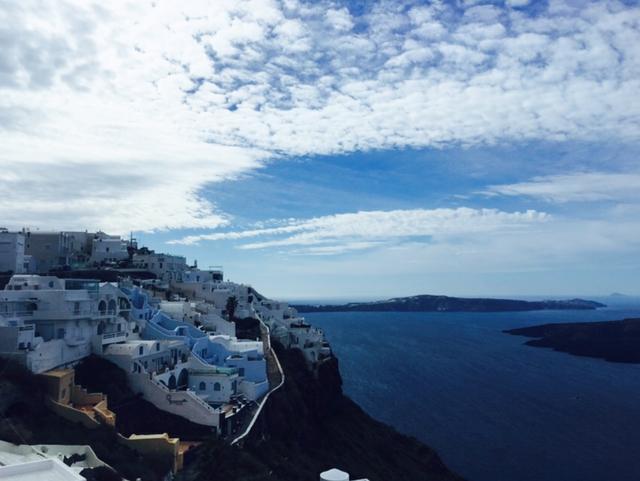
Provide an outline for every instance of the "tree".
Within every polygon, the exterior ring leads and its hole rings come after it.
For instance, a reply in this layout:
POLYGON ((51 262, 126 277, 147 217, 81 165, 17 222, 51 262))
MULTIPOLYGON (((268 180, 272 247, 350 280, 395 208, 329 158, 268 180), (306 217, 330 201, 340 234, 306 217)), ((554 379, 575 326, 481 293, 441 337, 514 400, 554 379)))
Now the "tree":
POLYGON ((231 322, 234 318, 235 312, 238 306, 238 301, 236 297, 235 296, 231 296, 227 299, 226 304, 226 310, 228 317, 228 318, 231 322))

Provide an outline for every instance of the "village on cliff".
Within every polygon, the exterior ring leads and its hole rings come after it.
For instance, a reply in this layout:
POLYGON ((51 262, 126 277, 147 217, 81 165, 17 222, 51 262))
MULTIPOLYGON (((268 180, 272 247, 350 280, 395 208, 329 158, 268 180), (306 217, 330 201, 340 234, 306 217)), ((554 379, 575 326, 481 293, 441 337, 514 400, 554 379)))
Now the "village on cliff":
MULTIPOLYGON (((107 395, 91 392, 76 384, 74 365, 93 355, 122 368, 132 389, 159 409, 210 429, 213 435, 233 445, 249 433, 271 393, 284 384, 284 374, 270 341, 275 340, 287 349, 300 349, 311 371, 333 356, 321 330, 310 325, 287 303, 267 299, 250 286, 225 280, 221 266, 202 269, 188 263, 184 257, 161 253, 139 246, 134 238, 126 239, 101 232, 52 232, 0 229, 0 357, 13 360, 45 380, 48 391, 46 406, 52 413, 90 428, 106 425, 116 430, 116 414, 109 409, 107 395), (255 326, 239 335, 237 324, 255 326)), ((74 447, 85 453, 83 462, 69 466, 59 461, 60 452, 73 453, 74 446, 40 447, 14 445, 0 441, 0 476, 9 479, 40 479, 83 480, 79 470, 103 463, 94 455, 86 455, 88 447, 74 447)), ((171 459, 172 472, 179 471, 191 443, 162 433, 118 435, 120 442, 141 453, 161 453, 171 459)), ((321 479, 348 479, 348 475, 336 469, 321 474, 321 479)))

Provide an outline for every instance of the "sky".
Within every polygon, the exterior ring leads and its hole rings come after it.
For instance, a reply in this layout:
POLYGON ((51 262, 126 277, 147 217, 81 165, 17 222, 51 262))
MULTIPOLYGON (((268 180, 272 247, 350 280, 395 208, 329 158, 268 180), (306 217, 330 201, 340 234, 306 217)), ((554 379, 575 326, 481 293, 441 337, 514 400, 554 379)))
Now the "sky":
POLYGON ((157 251, 183 255, 203 267, 223 265, 228 279, 251 284, 266 295, 288 299, 366 299, 427 293, 457 295, 561 295, 640 294, 640 5, 629 1, 342 1, 256 0, 93 2, 0 0, 0 227, 48 230, 99 230, 134 237, 157 251))

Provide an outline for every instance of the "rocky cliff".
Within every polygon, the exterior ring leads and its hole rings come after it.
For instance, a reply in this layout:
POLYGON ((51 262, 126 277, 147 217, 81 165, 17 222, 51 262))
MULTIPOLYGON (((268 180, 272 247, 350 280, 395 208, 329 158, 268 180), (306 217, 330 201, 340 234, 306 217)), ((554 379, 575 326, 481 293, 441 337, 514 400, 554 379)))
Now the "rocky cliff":
POLYGON ((276 348, 287 379, 283 388, 273 393, 249 437, 243 441, 241 446, 228 446, 216 441, 209 442, 197 452, 195 460, 185 471, 180 479, 210 481, 295 481, 316 480, 320 472, 336 466, 350 473, 353 479, 365 477, 372 481, 452 481, 461 479, 449 470, 434 451, 415 439, 400 434, 390 427, 375 420, 343 394, 337 359, 333 358, 320 365, 316 372, 310 372, 300 351, 276 348))

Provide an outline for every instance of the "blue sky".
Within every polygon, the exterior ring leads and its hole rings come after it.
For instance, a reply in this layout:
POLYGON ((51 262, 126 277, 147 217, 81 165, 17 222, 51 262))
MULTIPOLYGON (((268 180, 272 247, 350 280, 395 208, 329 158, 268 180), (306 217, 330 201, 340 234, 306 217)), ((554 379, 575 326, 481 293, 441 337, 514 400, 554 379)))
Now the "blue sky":
POLYGON ((365 298, 427 293, 462 295, 589 295, 618 291, 636 294, 640 263, 640 10, 636 2, 520 1, 492 2, 313 2, 256 0, 243 2, 96 2, 8 3, 0 5, 0 193, 0 224, 13 228, 102 230, 135 236, 156 250, 182 254, 204 266, 223 264, 230 279, 250 283, 270 296, 289 298, 365 298))

